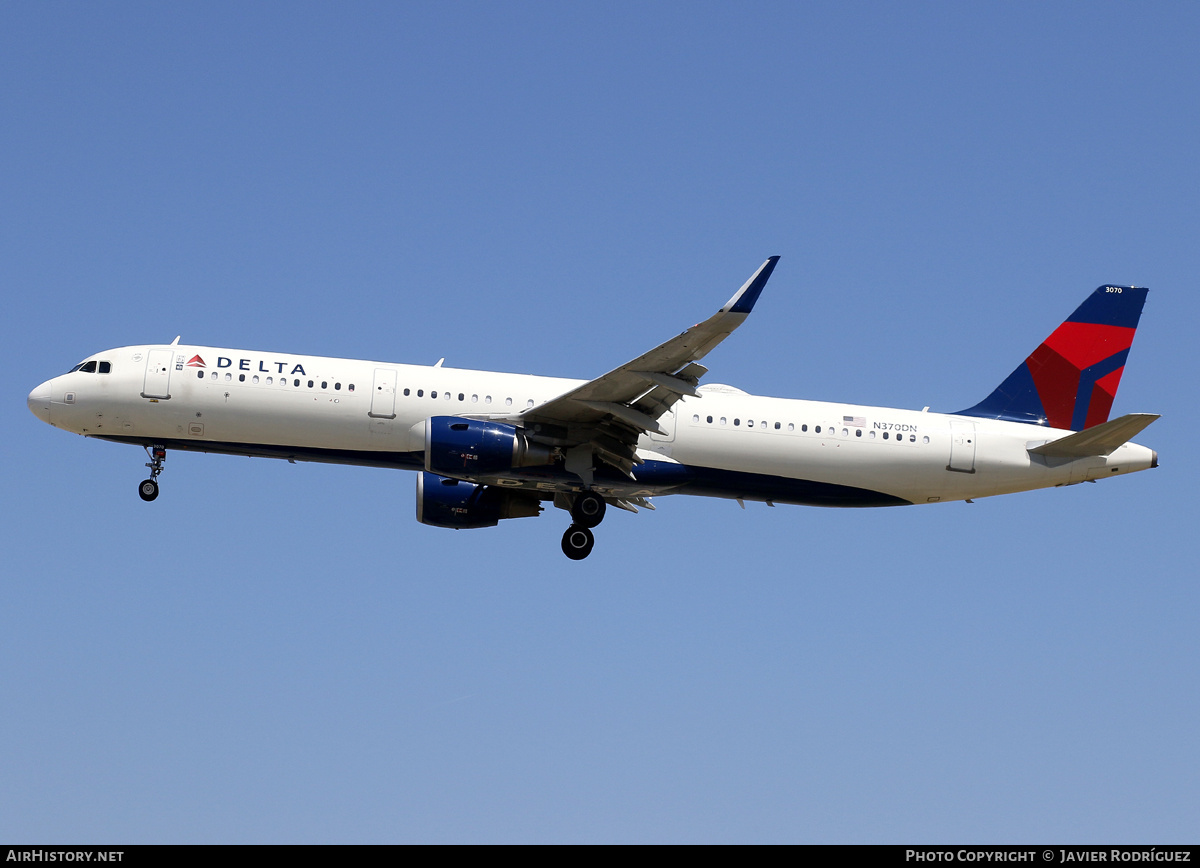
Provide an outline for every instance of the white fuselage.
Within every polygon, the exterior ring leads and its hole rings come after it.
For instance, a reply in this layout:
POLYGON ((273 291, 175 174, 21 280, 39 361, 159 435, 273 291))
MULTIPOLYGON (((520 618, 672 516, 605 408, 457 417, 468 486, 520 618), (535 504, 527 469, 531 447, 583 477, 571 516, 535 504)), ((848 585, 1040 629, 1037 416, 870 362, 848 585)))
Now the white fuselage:
MULTIPOLYGON (((425 421, 432 416, 513 417, 582 384, 580 380, 206 347, 150 345, 118 348, 89 358, 108 363, 108 373, 77 371, 53 378, 30 394, 30 409, 51 425, 83 435, 168 448, 419 469, 423 463, 425 421)), ((927 412, 754 396, 725 386, 702 386, 697 396, 681 398, 658 422, 665 433, 641 436, 636 480, 601 480, 596 487, 618 497, 686 493, 781 502, 858 506, 961 500, 1085 481, 1146 469, 1157 464, 1153 450, 1128 442, 1108 455, 1057 461, 1028 453, 1028 448, 1071 433, 1041 426, 927 412)), ((579 490, 569 478, 519 474, 476 481, 535 489, 549 499, 557 491, 579 490)))

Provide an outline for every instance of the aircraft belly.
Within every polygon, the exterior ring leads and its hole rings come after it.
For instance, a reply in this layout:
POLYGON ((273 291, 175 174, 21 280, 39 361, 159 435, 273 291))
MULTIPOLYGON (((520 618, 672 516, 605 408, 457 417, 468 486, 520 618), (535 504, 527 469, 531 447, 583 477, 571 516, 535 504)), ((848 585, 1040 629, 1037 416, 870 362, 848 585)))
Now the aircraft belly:
POLYGON ((638 478, 649 490, 669 480, 670 488, 667 492, 703 496, 744 499, 777 503, 833 507, 862 507, 906 505, 912 502, 902 497, 872 488, 827 480, 751 472, 699 465, 665 465, 661 462, 648 462, 637 469, 638 478))

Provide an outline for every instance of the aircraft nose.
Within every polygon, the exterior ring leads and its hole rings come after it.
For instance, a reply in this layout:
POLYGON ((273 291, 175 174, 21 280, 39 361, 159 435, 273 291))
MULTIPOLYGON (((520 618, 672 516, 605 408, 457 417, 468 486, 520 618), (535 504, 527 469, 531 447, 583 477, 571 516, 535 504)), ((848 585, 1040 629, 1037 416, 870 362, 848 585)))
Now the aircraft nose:
POLYGON ((52 387, 52 380, 43 383, 32 390, 28 395, 27 402, 30 411, 43 422, 50 423, 50 414, 52 387))

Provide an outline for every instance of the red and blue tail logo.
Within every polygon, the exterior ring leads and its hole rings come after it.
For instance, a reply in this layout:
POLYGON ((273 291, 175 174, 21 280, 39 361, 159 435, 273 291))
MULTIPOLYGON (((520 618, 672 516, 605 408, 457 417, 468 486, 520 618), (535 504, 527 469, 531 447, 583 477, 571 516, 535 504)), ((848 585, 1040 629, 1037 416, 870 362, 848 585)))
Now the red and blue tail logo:
POLYGON ((1079 431, 1107 421, 1147 294, 1147 288, 1106 285, 1098 288, 994 391, 980 403, 957 414, 1037 424, 1079 431))

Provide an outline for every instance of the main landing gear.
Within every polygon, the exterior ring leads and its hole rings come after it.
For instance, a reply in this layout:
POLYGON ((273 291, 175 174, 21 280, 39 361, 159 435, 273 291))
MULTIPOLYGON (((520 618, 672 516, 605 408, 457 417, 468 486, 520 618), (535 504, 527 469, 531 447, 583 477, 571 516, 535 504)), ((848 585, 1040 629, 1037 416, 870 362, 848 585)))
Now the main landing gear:
POLYGON ((162 473, 166 454, 165 446, 154 445, 144 447, 151 461, 146 464, 151 473, 150 477, 139 484, 138 492, 140 497, 143 501, 150 502, 158 498, 159 488, 157 477, 162 473))
POLYGON ((562 550, 567 557, 573 560, 581 560, 587 557, 593 549, 595 540, 591 529, 600 524, 604 517, 607 505, 603 498, 591 491, 578 495, 571 506, 570 511, 573 522, 564 534, 562 540, 562 550))

